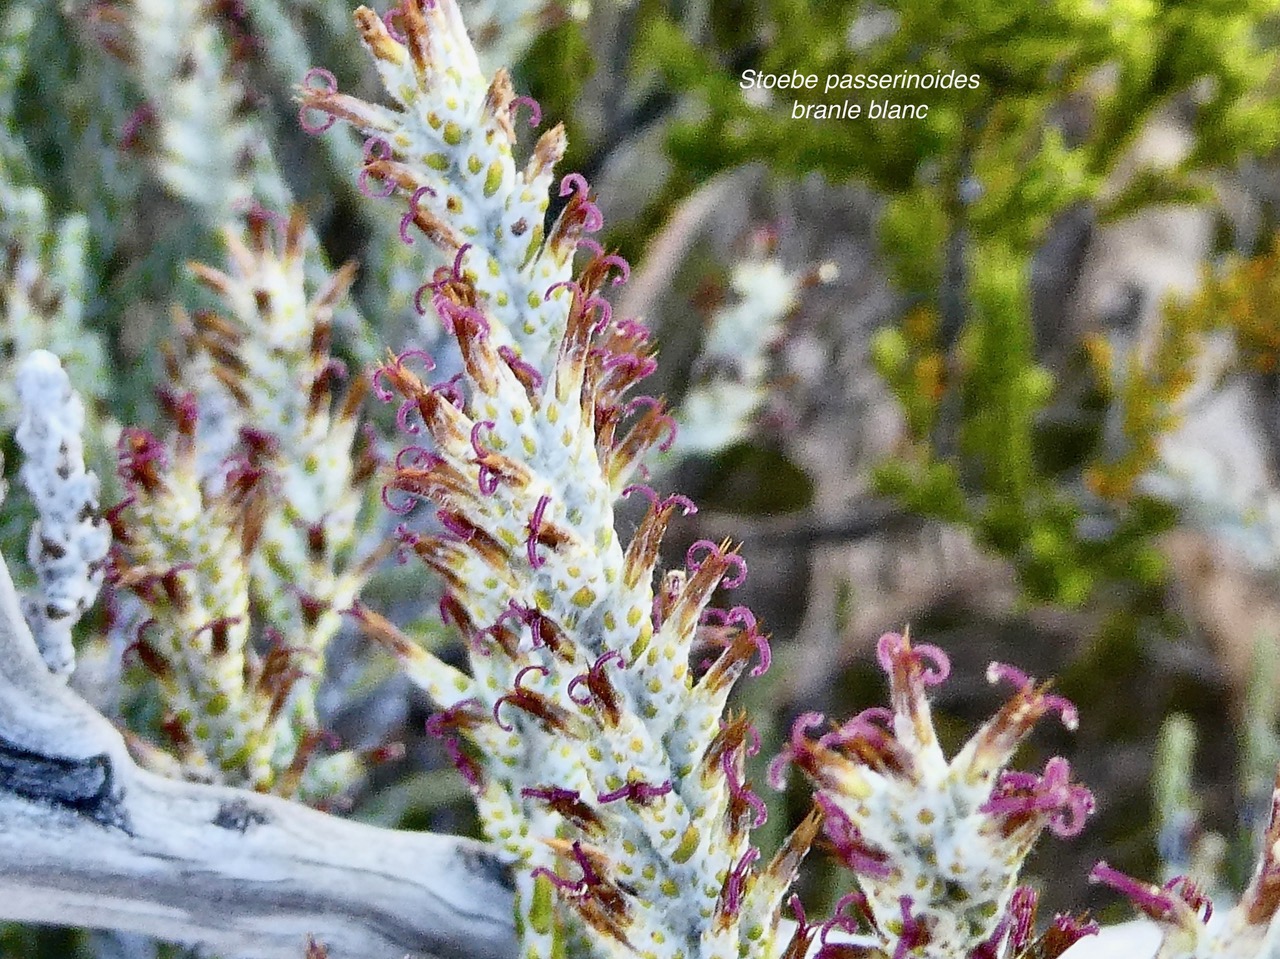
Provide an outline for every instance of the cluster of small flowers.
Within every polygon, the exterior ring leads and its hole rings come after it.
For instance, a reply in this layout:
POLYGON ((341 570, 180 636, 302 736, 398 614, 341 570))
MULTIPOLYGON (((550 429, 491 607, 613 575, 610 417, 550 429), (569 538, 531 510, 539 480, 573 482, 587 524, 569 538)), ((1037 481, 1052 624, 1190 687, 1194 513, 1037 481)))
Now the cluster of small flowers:
POLYGON ((798 309, 803 288, 834 280, 838 272, 830 262, 811 269, 788 270, 776 253, 776 234, 764 228, 753 235, 748 253, 733 269, 729 284, 732 298, 718 305, 707 321, 707 332, 697 364, 697 378, 681 402, 676 416, 679 427, 678 437, 668 457, 715 453, 747 438, 767 403, 772 388, 769 382, 770 353, 784 336, 784 321, 798 309))
POLYGON ((228 230, 230 272, 194 265, 196 276, 223 300, 225 314, 205 311, 187 319, 189 358, 170 357, 170 380, 180 390, 164 396, 177 429, 169 444, 140 429, 126 430, 121 439, 121 471, 132 496, 112 514, 117 536, 115 571, 120 584, 139 596, 149 616, 131 649, 158 679, 170 714, 169 732, 181 749, 187 772, 283 793, 311 795, 347 785, 357 772, 354 757, 341 753, 311 764, 318 743, 315 701, 325 649, 340 625, 339 610, 350 605, 377 557, 354 561, 362 492, 376 469, 370 442, 357 454, 357 409, 365 390, 357 385, 333 408, 344 369, 329 354, 332 311, 354 277, 351 269, 341 270, 310 296, 305 281, 302 217, 278 221, 263 213, 250 213, 244 238, 228 230), (265 658, 254 654, 250 599, 263 611, 257 626, 272 642, 265 658), (199 429, 205 412, 215 411, 216 427, 199 429))
POLYGON ((433 503, 438 533, 401 526, 402 546, 440 574, 449 588, 441 610, 471 641, 469 676, 429 654, 371 609, 354 610, 370 633, 390 647, 442 710, 431 725, 451 742, 456 761, 476 790, 481 816, 493 838, 522 858, 521 913, 526 955, 548 955, 567 938, 592 929, 598 954, 676 957, 773 953, 783 897, 818 824, 810 817, 764 869, 749 836, 764 807, 743 780, 743 763, 756 740, 744 717, 723 717, 728 690, 759 653, 756 674, 768 667, 768 646, 749 611, 707 609, 716 587, 740 585, 746 566, 726 545, 701 541, 690 550, 686 569, 669 572, 653 590, 660 543, 668 523, 694 505, 631 482, 644 451, 670 441, 675 426, 657 399, 627 395, 653 367, 643 325, 614 318, 602 287, 627 279, 628 265, 584 237, 602 224, 585 179, 565 176, 559 191, 569 201, 549 233, 542 232, 553 168, 565 145, 559 127, 542 135, 524 172, 514 169, 512 113, 520 104, 504 71, 485 81, 453 2, 408 2, 386 19, 360 7, 356 20, 398 112, 337 92, 329 75, 313 70, 302 87, 304 112, 320 111, 354 122, 370 134, 362 182, 406 193, 405 239, 413 226, 455 257, 419 293, 459 344, 463 375, 430 386, 417 370, 432 371, 432 358, 411 352, 391 358, 374 380, 381 399, 398 398, 401 429, 433 443, 402 448, 385 491, 390 507, 407 513, 415 499, 433 503), (612 517, 617 498, 646 496, 650 508, 629 545, 618 542, 612 517), (690 669, 692 647, 707 622, 717 626, 727 643, 705 670, 690 669), (571 260, 580 245, 594 252, 575 278, 571 260))
POLYGON ((1015 697, 949 764, 933 732, 924 688, 945 677, 942 652, 891 635, 880 641, 881 660, 891 677, 893 710, 871 710, 813 742, 803 734, 816 717, 804 716, 779 764, 794 762, 819 784, 817 807, 763 869, 749 832, 764 820, 764 805, 744 781, 744 759, 758 744, 747 717, 724 712, 729 690, 758 654, 757 675, 769 667, 769 647, 749 609, 712 609, 714 591, 742 584, 746 564, 725 544, 695 543, 683 569, 657 574, 660 543, 670 521, 694 504, 631 482, 645 450, 670 444, 675 427, 659 400, 626 396, 653 367, 644 326, 614 317, 602 288, 627 279, 628 266, 584 236, 602 224, 585 179, 571 174, 560 183, 565 209, 545 236, 542 227, 554 164, 565 148, 559 127, 542 135, 524 172, 515 170, 512 113, 520 104, 504 71, 485 80, 452 0, 409 0, 384 18, 362 6, 355 19, 397 109, 382 108, 338 91, 331 73, 313 69, 300 88, 304 122, 317 133, 342 118, 369 134, 360 184, 368 194, 405 194, 404 241, 415 228, 454 258, 419 291, 419 307, 431 310, 458 343, 464 373, 432 385, 433 358, 416 350, 391 357, 374 378, 380 399, 399 402, 398 423, 414 440, 399 453, 383 495, 392 510, 408 514, 419 501, 434 506, 433 524, 400 527, 401 547, 438 573, 449 587, 440 611, 470 642, 470 673, 445 664, 370 608, 352 610, 369 633, 394 652, 441 710, 431 723, 473 788, 487 831, 522 860, 519 915, 526 955, 546 955, 591 929, 594 954, 681 957, 804 955, 816 935, 830 957, 848 947, 826 939, 835 930, 865 929, 869 948, 889 955, 1056 956, 1093 926, 1063 916, 1034 937, 1035 895, 1015 884, 1022 861, 1043 829, 1074 835, 1093 806, 1089 792, 1071 783, 1066 760, 1053 759, 1040 776, 1002 767, 1039 718, 1053 710, 1073 727, 1074 708, 1010 667, 993 666, 992 679, 1016 685, 1015 697), (856 913, 811 926, 793 899, 801 924, 789 939, 779 929, 782 906, 801 860, 825 819, 826 836, 863 883, 856 913), (643 494, 650 506, 629 545, 614 535, 614 502, 643 494), (700 667, 694 649, 712 636, 719 652, 700 667), (574 277, 573 253, 584 245, 592 255, 574 277))

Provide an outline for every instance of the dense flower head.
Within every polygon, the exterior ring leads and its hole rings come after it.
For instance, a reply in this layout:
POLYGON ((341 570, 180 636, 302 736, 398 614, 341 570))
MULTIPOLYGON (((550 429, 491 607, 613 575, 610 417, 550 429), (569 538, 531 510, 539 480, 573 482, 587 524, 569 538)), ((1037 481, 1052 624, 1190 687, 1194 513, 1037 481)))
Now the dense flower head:
POLYGON ((1021 864, 1044 828, 1064 837, 1079 832, 1094 803, 1087 789, 1071 782, 1067 760, 1055 756, 1040 775, 1004 769, 1017 746, 1044 714, 1054 712, 1072 729, 1076 721, 1074 706, 1014 668, 994 663, 987 673, 991 682, 1013 682, 1014 697, 949 761, 943 756, 933 726, 926 689, 945 681, 951 667, 946 655, 934 646, 912 644, 906 635, 887 634, 878 642, 878 660, 889 676, 891 708, 871 707, 839 726, 825 728, 822 715, 808 712, 797 719, 789 744, 770 769, 777 785, 788 763, 802 770, 818 787, 817 801, 826 813, 825 836, 836 853, 857 878, 866 899, 869 920, 884 952, 899 959, 906 955, 949 956, 1017 954, 1019 943, 1006 940, 1017 919, 1012 909, 1025 907, 1014 892, 1021 864), (809 731, 823 730, 815 740, 809 731))
POLYGON ((263 606, 263 619, 309 659, 306 671, 318 677, 327 645, 340 626, 340 610, 349 606, 369 572, 367 557, 351 558, 358 548, 363 485, 377 469, 368 448, 358 451, 359 408, 367 393, 367 380, 351 376, 331 351, 333 312, 354 279, 354 265, 343 266, 315 289, 307 280, 306 221, 298 210, 288 217, 258 209, 246 215, 243 230, 224 230, 229 262, 226 270, 192 263, 193 274, 220 299, 218 311, 198 311, 186 322, 191 363, 173 376, 196 386, 203 412, 227 398, 230 408, 221 415, 221 438, 204 431, 200 444, 219 466, 224 449, 262 471, 271 492, 272 509, 266 510, 250 566, 254 599, 263 606))
POLYGON ((312 762, 319 743, 315 699, 323 671, 323 654, 372 564, 356 557, 363 486, 377 468, 368 453, 356 453, 359 405, 366 393, 363 379, 344 389, 345 369, 330 353, 332 314, 354 277, 350 266, 315 284, 307 281, 306 220, 255 209, 246 215, 242 229, 225 229, 227 269, 191 264, 197 279, 218 297, 219 309, 177 314, 185 352, 167 355, 169 384, 160 397, 175 426, 167 440, 132 427, 120 439, 120 474, 132 496, 113 512, 118 542, 114 563, 118 582, 139 596, 147 615, 131 651, 157 677, 170 714, 167 727, 189 774, 318 799, 347 787, 358 772, 358 758, 343 752, 312 762))
POLYGON ((476 791, 482 818, 494 839, 522 858, 520 918, 527 955, 550 955, 567 935, 590 935, 597 955, 676 957, 778 955, 777 926, 784 895, 820 822, 813 814, 767 864, 749 840, 765 809, 745 781, 745 755, 758 746, 748 722, 723 715, 729 691, 742 672, 768 666, 768 644, 754 617, 742 608, 722 617, 723 646, 706 668, 692 669, 690 656, 716 589, 741 585, 747 568, 730 543, 702 542, 654 589, 660 546, 669 523, 694 509, 684 496, 663 497, 635 482, 646 451, 670 445, 676 426, 662 401, 633 392, 653 367, 644 325, 614 316, 605 290, 628 277, 628 264, 584 236, 603 222, 584 177, 572 173, 555 186, 552 170, 565 145, 559 127, 542 136, 524 173, 514 167, 514 94, 505 72, 484 80, 452 0, 408 0, 393 19, 396 36, 370 9, 357 10, 357 25, 399 110, 379 108, 336 91, 325 76, 312 75, 301 89, 304 112, 324 111, 371 133, 361 180, 368 191, 404 193, 406 240, 415 228, 450 255, 417 298, 457 342, 464 373, 432 382, 433 358, 413 350, 390 356, 374 377, 375 395, 398 406, 397 420, 410 442, 398 454, 383 493, 389 508, 407 515, 424 502, 432 514, 401 526, 399 547, 437 572, 448 588, 440 610, 469 642, 470 672, 447 666, 364 605, 352 610, 370 634, 396 653, 441 710, 431 725, 476 791), (615 534, 614 503, 638 492, 650 502, 628 543, 615 534), (568 201, 554 228, 541 230, 551 188, 568 201))

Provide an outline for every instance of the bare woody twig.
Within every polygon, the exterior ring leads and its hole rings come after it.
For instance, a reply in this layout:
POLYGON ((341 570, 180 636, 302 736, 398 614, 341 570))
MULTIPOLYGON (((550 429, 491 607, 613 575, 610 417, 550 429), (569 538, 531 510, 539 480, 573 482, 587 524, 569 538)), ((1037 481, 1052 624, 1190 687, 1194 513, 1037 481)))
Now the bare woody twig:
POLYGON ((144 933, 250 959, 300 959, 309 934, 327 946, 331 959, 401 959, 406 956, 480 959, 515 956, 510 875, 506 863, 481 843, 457 838, 383 830, 337 819, 276 798, 240 790, 166 780, 136 767, 112 725, 49 674, 21 614, 7 567, 0 558, 0 920, 61 924, 144 933))

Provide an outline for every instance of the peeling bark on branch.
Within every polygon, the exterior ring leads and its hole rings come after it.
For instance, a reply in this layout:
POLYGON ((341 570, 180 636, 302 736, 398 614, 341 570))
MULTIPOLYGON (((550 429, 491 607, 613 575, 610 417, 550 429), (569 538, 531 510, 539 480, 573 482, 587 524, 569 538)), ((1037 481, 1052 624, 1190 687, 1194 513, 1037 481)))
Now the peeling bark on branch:
POLYGON ((510 877, 506 863, 484 844, 456 838, 378 829, 331 817, 279 799, 239 790, 171 781, 137 768, 112 725, 49 674, 22 617, 6 565, 0 560, 0 919, 130 931, 208 947, 218 953, 253 959, 301 959, 308 934, 329 946, 330 959, 402 959, 406 956, 481 959, 515 956, 510 877))

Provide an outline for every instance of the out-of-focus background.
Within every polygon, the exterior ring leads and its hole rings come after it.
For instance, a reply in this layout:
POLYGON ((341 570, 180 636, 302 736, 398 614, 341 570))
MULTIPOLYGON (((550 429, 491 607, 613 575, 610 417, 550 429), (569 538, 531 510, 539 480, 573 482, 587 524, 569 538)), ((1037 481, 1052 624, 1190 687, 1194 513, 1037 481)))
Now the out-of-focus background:
MULTIPOLYGON (((763 768, 800 710, 847 716, 884 698, 874 640, 902 627, 951 654, 953 678, 937 690, 939 725, 953 749, 1002 701, 984 678, 993 658, 1047 679, 1080 706, 1079 732, 1042 728, 1024 752, 1027 765, 1063 753, 1098 798, 1098 811, 1080 838, 1044 841, 1029 866, 1052 908, 1089 906, 1116 918, 1128 910, 1084 881, 1098 858, 1151 879, 1189 871, 1225 896, 1242 885, 1280 751, 1280 244, 1278 4, 1272 0, 885 0, 460 1, 487 68, 510 65, 516 85, 570 134, 564 171, 585 173, 607 218, 600 240, 628 256, 636 273, 614 304, 652 326, 661 352, 653 386, 679 410, 683 440, 652 466, 654 486, 691 495, 703 508, 668 536, 672 566, 695 539, 742 541, 751 576, 731 600, 751 606, 773 635, 774 668, 739 691, 766 739, 754 780, 772 810, 760 841, 767 852, 806 811, 804 790, 782 796, 765 788, 763 768), (976 73, 977 89, 822 92, 828 74, 976 73), (791 120, 795 103, 929 103, 926 119, 791 120), (744 70, 819 75, 816 91, 741 89, 744 70)), ((331 263, 358 258, 362 273, 336 345, 353 369, 367 368, 389 347, 447 350, 434 319, 415 313, 411 296, 438 261, 399 240, 396 209, 357 190, 361 145, 339 127, 315 138, 300 129, 293 88, 313 64, 331 68, 344 88, 377 100, 376 83, 343 0, 0 0, 0 424, 11 435, 15 417, 9 366, 36 345, 58 351, 93 410, 92 456, 114 502, 112 442, 121 425, 154 425, 174 304, 202 304, 187 261, 220 262, 219 227, 256 204, 281 211, 300 203, 331 263)), ((370 822, 415 829, 475 830, 465 785, 423 729, 428 704, 353 632, 332 651, 324 703, 331 726, 350 744, 406 743, 405 757, 382 765, 338 808, 370 822)), ((364 600, 402 622, 422 620, 444 650, 458 642, 436 619, 437 584, 391 561, 371 582, 364 600)), ((3 956, 154 956, 155 947, 123 937, 9 928, 0 937, 3 956)), ((123 639, 102 614, 82 628, 98 657, 76 682, 127 722, 148 720, 113 691, 123 639)), ((848 882, 815 857, 804 890, 812 914, 824 915, 848 882)), ((15 498, 1 532, 11 562, 22 556, 26 515, 15 498)))

